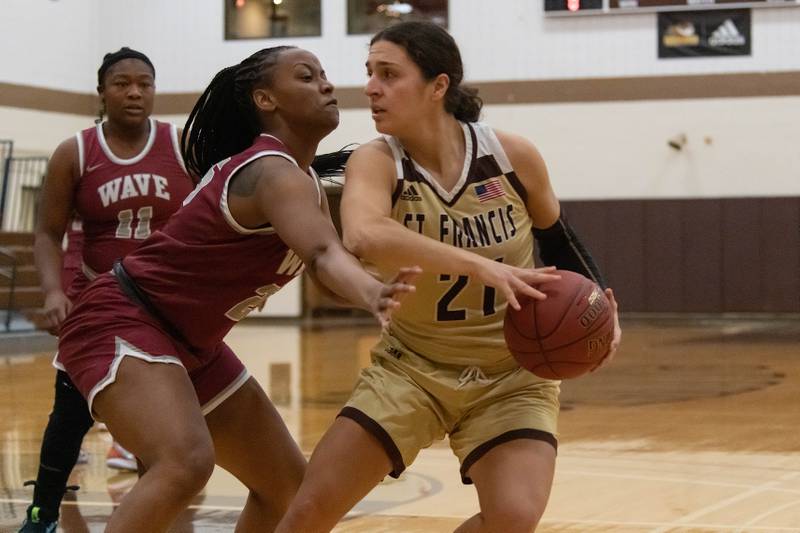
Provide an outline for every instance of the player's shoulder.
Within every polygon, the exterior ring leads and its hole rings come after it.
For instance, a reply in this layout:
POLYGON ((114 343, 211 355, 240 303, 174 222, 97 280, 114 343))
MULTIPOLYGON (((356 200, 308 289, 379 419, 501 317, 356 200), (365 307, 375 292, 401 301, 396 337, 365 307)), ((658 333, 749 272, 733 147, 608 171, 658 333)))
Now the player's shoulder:
POLYGON ((52 155, 51 160, 54 160, 58 162, 77 162, 79 155, 79 147, 77 138, 74 135, 65 139, 57 146, 52 155))
POLYGON ((498 129, 492 128, 498 140, 506 152, 509 156, 529 154, 532 152, 538 152, 533 142, 527 138, 519 134, 498 129))
POLYGON ((237 173, 244 174, 248 174, 258 177, 275 177, 292 176, 298 174, 303 174, 303 172, 297 164, 289 155, 282 152, 274 151, 268 152, 260 152, 250 155, 251 156, 238 164, 245 163, 237 173))
POLYGON ((538 168, 543 164, 543 160, 539 151, 533 142, 523 135, 502 130, 494 129, 495 134, 507 157, 511 164, 515 169, 519 167, 529 167, 538 168))
POLYGON ((350 171, 361 168, 368 167, 375 170, 394 170, 394 161, 391 148, 386 140, 381 136, 359 146, 352 154, 348 160, 346 169, 350 171))
POLYGON ((384 137, 377 137, 359 146, 353 153, 351 157, 355 156, 362 159, 367 158, 375 158, 380 159, 387 156, 391 158, 392 156, 392 151, 387 141, 384 137))

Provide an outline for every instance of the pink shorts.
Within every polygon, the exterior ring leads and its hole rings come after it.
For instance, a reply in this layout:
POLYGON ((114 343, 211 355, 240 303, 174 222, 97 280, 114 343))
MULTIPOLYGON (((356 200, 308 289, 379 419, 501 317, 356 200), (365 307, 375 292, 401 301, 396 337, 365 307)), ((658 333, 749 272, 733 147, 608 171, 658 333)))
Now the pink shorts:
POLYGON ((249 373, 233 351, 223 341, 210 349, 189 351, 186 346, 170 337, 150 315, 122 293, 115 278, 110 274, 103 274, 83 292, 60 329, 59 348, 55 363, 59 367, 63 367, 88 403, 93 416, 92 404, 96 395, 114 382, 121 361, 126 357, 133 357, 152 363, 174 364, 184 367, 193 384, 203 413, 207 414, 229 397, 247 381, 249 373))

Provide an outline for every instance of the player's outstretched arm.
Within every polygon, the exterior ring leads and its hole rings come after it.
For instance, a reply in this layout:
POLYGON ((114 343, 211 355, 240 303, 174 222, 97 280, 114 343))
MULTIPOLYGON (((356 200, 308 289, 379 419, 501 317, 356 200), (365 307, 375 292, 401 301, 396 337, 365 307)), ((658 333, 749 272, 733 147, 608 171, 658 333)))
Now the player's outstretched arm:
POLYGON ((383 284, 364 270, 360 262, 344 249, 328 213, 324 195, 313 179, 283 157, 263 157, 238 172, 229 188, 229 204, 233 217, 243 226, 253 228, 270 223, 284 242, 302 259, 310 275, 332 292, 355 306, 370 310, 383 325, 388 323, 392 310, 398 307, 401 296, 414 290, 410 275, 394 283, 383 284))

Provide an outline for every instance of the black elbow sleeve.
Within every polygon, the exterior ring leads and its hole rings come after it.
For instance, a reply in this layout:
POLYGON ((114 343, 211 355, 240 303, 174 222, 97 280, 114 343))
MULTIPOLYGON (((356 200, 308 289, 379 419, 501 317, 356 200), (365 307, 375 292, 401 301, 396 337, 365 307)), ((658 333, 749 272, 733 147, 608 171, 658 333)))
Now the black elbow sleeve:
POLYGON ((600 271, 586 247, 582 244, 565 218, 560 216, 556 223, 545 229, 534 228, 533 234, 539 248, 539 255, 546 266, 555 266, 559 269, 567 270, 579 273, 594 281, 603 289, 608 288, 600 271))

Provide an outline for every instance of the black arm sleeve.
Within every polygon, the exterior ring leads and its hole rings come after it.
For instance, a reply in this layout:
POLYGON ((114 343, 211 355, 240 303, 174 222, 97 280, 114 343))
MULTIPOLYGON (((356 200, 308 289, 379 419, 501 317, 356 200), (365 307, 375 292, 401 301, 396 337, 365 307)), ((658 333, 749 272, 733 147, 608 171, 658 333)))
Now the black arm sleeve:
POLYGON ((603 289, 608 288, 600 271, 589 252, 580 241, 567 221, 562 215, 555 224, 545 229, 533 228, 533 234, 539 247, 539 254, 545 265, 579 273, 594 281, 603 289))

